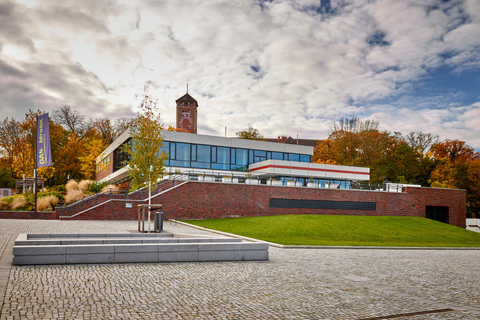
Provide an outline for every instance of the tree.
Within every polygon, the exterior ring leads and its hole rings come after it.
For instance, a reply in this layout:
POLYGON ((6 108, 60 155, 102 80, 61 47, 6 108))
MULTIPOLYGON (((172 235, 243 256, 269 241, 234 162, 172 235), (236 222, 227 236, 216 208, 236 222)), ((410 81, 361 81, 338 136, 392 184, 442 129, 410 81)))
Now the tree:
POLYGON ((55 122, 64 126, 70 133, 75 134, 81 141, 92 126, 85 120, 85 117, 75 110, 72 110, 71 106, 65 105, 57 109, 52 112, 52 118, 55 122))
POLYGON ((438 135, 434 135, 429 133, 415 132, 411 132, 406 136, 406 140, 409 145, 416 150, 421 153, 425 155, 430 149, 431 147, 439 142, 439 138, 438 135))
POLYGON ((3 188, 14 188, 15 184, 15 180, 13 177, 13 171, 10 170, 5 164, 0 162, 0 187, 3 188))
POLYGON ((480 204, 478 198, 479 194, 480 178, 479 171, 480 153, 476 151, 464 141, 458 140, 451 140, 447 139, 432 146, 431 155, 437 162, 436 168, 432 172, 430 182, 432 187, 437 187, 466 189, 467 193, 467 214, 471 216, 479 214, 480 210, 480 204))
POLYGON ((316 145, 314 149, 314 153, 312 157, 312 162, 314 163, 331 164, 337 164, 336 160, 332 157, 333 152, 334 148, 334 141, 331 139, 326 139, 322 140, 319 140, 316 145))
POLYGON ((265 141, 265 138, 263 136, 258 130, 251 127, 250 127, 238 132, 236 132, 236 136, 241 139, 257 140, 264 141, 265 141))
POLYGON ((171 126, 170 126, 166 129, 165 129, 166 131, 179 132, 183 132, 188 133, 188 131, 184 128, 179 128, 171 126))
POLYGON ((21 135, 21 124, 13 118, 11 119, 7 118, 0 123, 0 153, 5 160, 5 164, 9 169, 13 169, 13 163, 15 155, 15 147, 19 144, 19 140, 21 135))
POLYGON ((125 146, 122 150, 128 154, 126 163, 130 168, 129 174, 132 178, 132 184, 134 188, 140 187, 147 184, 150 191, 161 176, 164 170, 164 163, 167 158, 167 154, 162 149, 163 145, 163 137, 161 133, 163 126, 160 121, 160 115, 157 108, 157 100, 150 96, 147 89, 145 87, 137 118, 137 127, 132 128, 130 146, 125 146))
POLYGON ((117 119, 112 123, 109 118, 100 118, 92 122, 92 127, 99 131, 100 136, 101 135, 104 145, 108 146, 123 133, 128 129, 137 125, 137 118, 121 118, 117 119))
POLYGON ((82 172, 86 179, 92 180, 96 180, 96 161, 97 157, 101 154, 105 147, 103 143, 103 140, 99 139, 92 139, 85 143, 85 151, 84 155, 79 157, 80 163, 81 161, 81 166, 82 172))

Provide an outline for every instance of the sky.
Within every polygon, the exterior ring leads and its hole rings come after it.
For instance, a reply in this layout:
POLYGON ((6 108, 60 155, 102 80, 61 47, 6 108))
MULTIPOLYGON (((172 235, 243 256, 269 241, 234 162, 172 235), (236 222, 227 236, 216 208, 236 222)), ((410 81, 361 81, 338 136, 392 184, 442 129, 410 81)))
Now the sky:
POLYGON ((412 131, 436 134, 442 139, 459 139, 480 150, 480 0, 270 0, 123 0, 74 0, 0 0, 0 121, 7 117, 22 120, 29 109, 50 112, 66 104, 89 118, 107 117, 111 119, 135 116, 144 85, 158 100, 163 121, 167 126, 175 124, 175 100, 184 95, 188 82, 189 94, 198 101, 198 133, 216 135, 234 136, 236 132, 251 126, 267 137, 286 135, 302 138, 327 139, 334 121, 355 117, 380 121, 381 130, 406 134, 412 131))

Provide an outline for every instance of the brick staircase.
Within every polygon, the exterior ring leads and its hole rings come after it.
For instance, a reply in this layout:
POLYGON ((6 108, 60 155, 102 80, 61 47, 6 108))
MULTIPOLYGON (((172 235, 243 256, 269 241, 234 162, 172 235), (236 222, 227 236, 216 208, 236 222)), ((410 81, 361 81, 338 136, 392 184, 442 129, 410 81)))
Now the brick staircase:
MULTIPOLYGON (((137 210, 136 205, 138 204, 142 204, 148 200, 149 193, 147 187, 128 193, 99 193, 63 207, 57 207, 56 212, 60 220, 65 219, 82 219, 81 215, 88 213, 90 216, 95 209, 100 210, 100 209, 105 211, 105 207, 110 207, 109 204, 121 202, 122 203, 132 203, 132 209, 137 210)), ((152 199, 159 195, 169 191, 187 182, 172 180, 164 180, 157 184, 157 187, 152 191, 151 195, 152 199)), ((132 219, 133 217, 130 211, 130 218, 126 219, 132 219)))

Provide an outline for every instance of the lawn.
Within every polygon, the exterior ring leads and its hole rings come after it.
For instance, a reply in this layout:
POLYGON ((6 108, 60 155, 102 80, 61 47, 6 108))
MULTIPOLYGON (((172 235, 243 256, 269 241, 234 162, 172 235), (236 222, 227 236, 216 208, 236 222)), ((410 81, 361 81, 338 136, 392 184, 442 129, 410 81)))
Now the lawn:
POLYGON ((350 216, 310 215, 283 215, 281 216, 274 216, 239 218, 227 218, 221 219, 185 221, 192 224, 208 228, 285 245, 311 245, 334 246, 383 246, 420 247, 480 247, 480 234, 457 227, 424 218, 410 217, 388 217, 350 216))

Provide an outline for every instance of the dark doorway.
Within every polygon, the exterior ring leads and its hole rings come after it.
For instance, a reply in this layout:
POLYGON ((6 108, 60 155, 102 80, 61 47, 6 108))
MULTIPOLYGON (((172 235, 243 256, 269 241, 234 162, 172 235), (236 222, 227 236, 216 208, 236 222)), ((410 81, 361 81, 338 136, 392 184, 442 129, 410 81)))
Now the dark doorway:
POLYGON ((426 206, 426 218, 427 218, 441 222, 446 223, 448 223, 448 219, 449 207, 443 206, 426 206))

